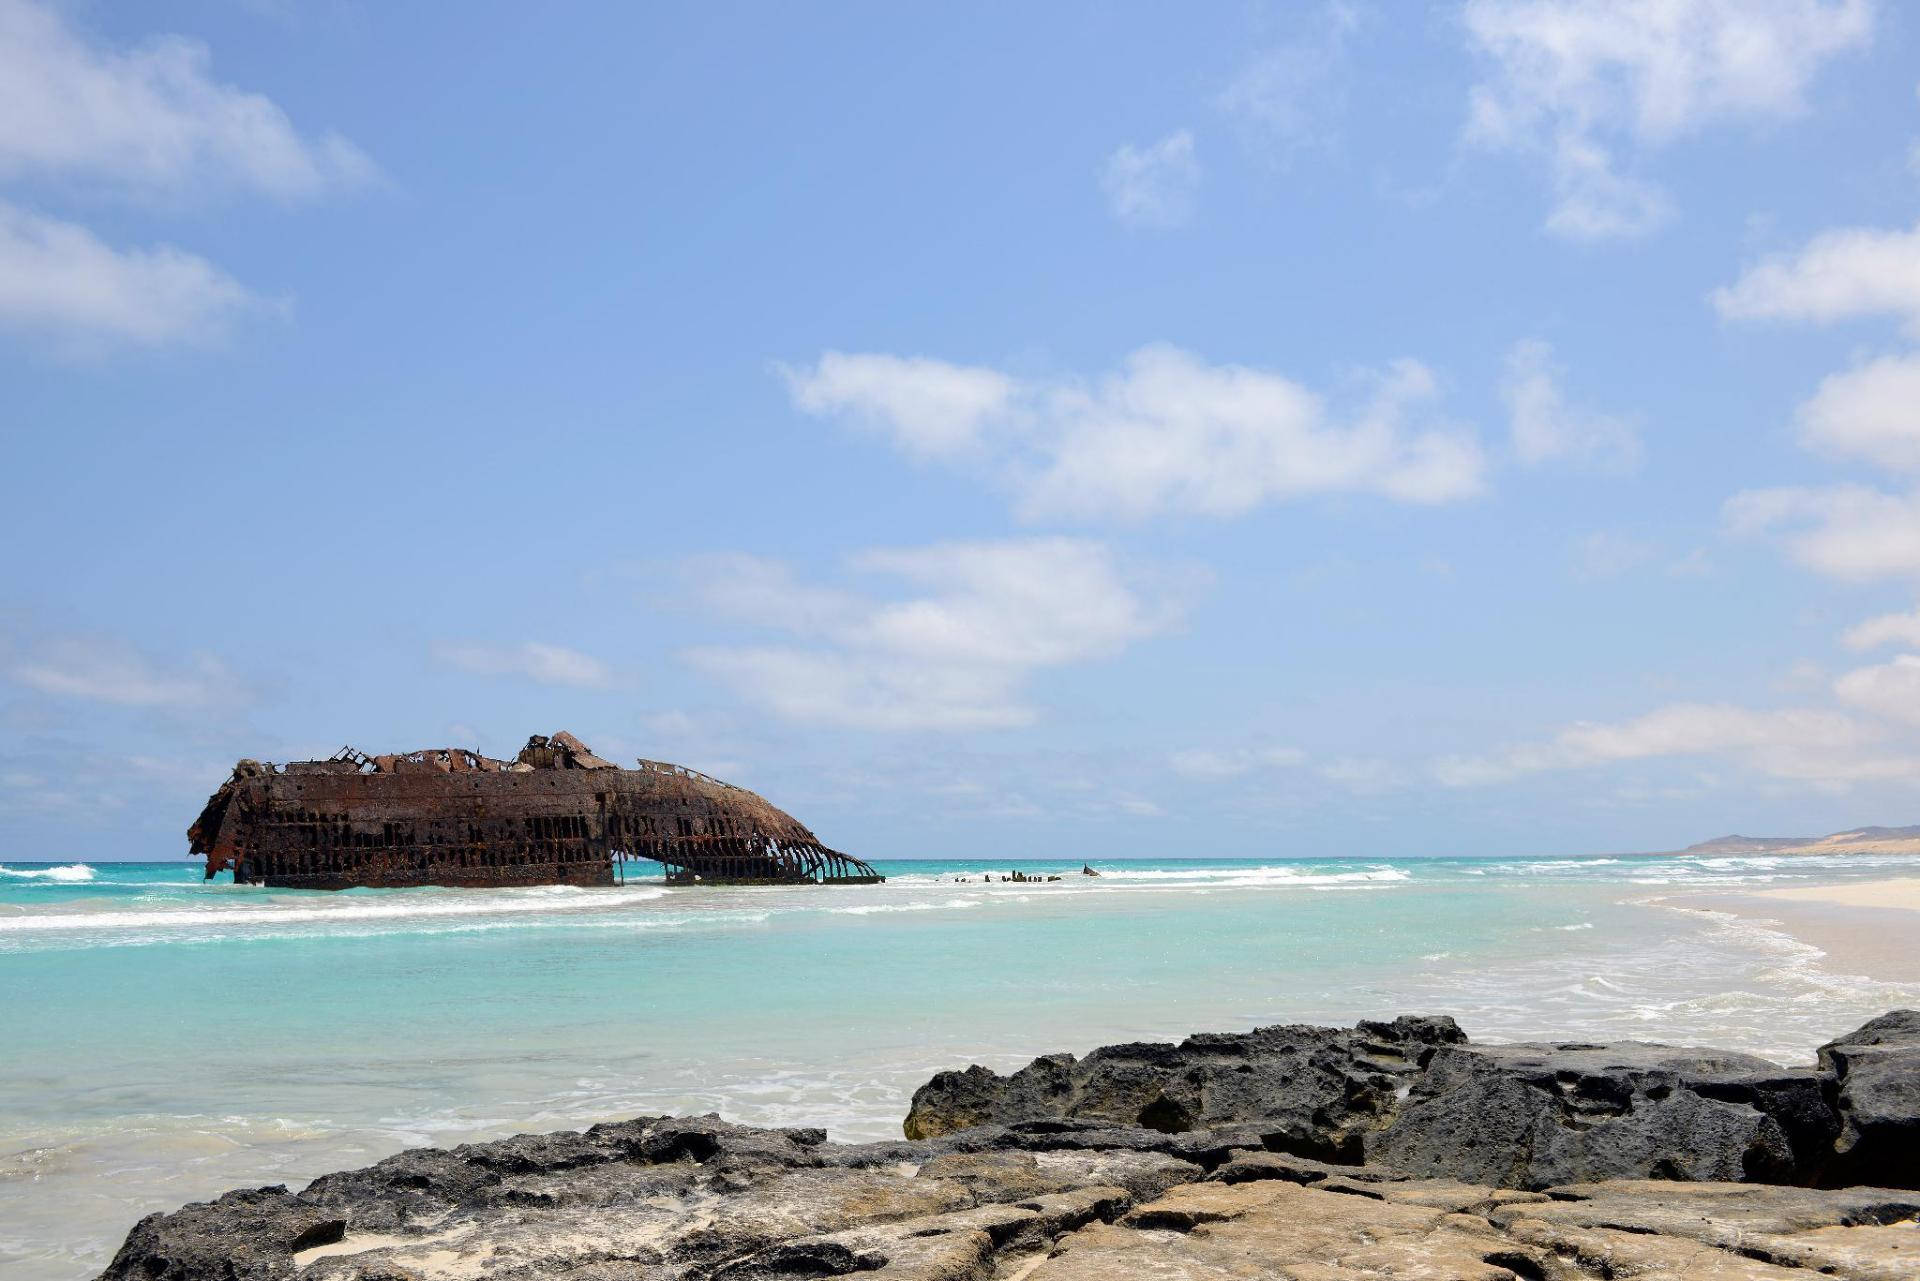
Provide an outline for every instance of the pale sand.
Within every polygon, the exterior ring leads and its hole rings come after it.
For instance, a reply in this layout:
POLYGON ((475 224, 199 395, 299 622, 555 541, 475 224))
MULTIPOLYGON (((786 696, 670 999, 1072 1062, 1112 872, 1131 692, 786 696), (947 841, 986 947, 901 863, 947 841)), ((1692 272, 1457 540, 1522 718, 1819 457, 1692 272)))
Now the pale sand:
POLYGON ((1827 953, 1822 967, 1835 972, 1856 974, 1891 983, 1920 983, 1920 876, 1835 885, 1756 890, 1733 894, 1668 895, 1656 900, 1677 907, 1724 912, 1762 924, 1774 924, 1780 931, 1827 953))
POLYGON ((1920 876, 1833 885, 1768 889, 1749 892, 1746 896, 1766 899, 1825 904, 1844 907, 1883 908, 1920 912, 1920 876))

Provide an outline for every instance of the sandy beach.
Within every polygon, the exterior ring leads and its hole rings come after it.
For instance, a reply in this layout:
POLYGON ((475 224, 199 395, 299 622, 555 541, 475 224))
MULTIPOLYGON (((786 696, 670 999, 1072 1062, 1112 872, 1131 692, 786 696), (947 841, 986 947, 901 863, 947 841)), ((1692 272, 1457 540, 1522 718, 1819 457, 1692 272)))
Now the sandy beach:
POLYGON ((1740 893, 1666 896, 1656 901, 1677 907, 1725 912, 1759 924, 1768 924, 1826 953, 1826 968, 1892 982, 1920 982, 1920 875, 1831 885, 1749 890, 1740 893))

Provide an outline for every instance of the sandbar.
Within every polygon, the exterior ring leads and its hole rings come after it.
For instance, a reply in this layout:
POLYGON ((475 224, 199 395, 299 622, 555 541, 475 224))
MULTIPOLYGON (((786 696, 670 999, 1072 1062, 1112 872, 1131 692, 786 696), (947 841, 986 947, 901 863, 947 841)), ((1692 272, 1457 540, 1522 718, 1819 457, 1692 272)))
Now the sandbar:
POLYGON ((1824 968, 1894 983, 1920 983, 1920 877, 1902 877, 1819 886, 1762 889, 1732 893, 1666 895, 1655 901, 1676 907, 1725 912, 1761 924, 1767 924, 1826 953, 1824 968))

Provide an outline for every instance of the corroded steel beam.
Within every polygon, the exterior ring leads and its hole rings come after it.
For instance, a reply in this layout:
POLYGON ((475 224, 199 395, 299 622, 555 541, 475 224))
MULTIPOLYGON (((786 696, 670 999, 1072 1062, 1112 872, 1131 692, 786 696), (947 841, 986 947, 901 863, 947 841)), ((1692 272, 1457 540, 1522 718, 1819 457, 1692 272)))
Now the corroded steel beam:
POLYGON ((610 885, 627 857, 661 861, 671 884, 872 883, 883 879, 867 863, 824 846, 806 827, 756 794, 680 766, 642 759, 634 769, 622 769, 594 755, 576 737, 563 733, 533 737, 511 763, 456 747, 368 757, 348 747, 328 760, 275 765, 242 759, 189 830, 190 849, 205 858, 206 878, 230 868, 238 881, 297 888, 340 889, 363 886, 610 885))

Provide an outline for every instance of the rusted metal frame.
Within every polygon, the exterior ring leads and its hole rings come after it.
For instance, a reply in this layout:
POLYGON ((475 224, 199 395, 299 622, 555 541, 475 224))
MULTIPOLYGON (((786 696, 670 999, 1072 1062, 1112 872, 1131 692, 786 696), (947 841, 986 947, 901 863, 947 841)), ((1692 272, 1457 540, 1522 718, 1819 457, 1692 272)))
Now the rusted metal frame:
POLYGON ((875 878, 872 868, 816 844, 796 822, 752 794, 694 771, 653 762, 623 776, 661 779, 638 789, 616 783, 621 774, 568 735, 536 738, 513 767, 462 749, 436 749, 374 759, 346 748, 333 759, 285 769, 243 761, 188 833, 194 849, 207 855, 209 875, 227 866, 249 877, 287 884, 613 882, 615 857, 653 857, 693 879, 777 881, 875 878), (348 807, 306 804, 307 791, 363 793, 362 779, 387 801, 348 807), (538 791, 488 774, 547 774, 547 791, 538 791), (418 792, 401 778, 444 779, 456 791, 418 792), (674 813, 678 836, 658 836, 663 801, 674 813), (533 807, 513 835, 500 830, 511 809, 533 807), (475 799, 505 787, 498 804, 475 799), (275 801, 277 791, 291 792, 288 802, 275 801))

